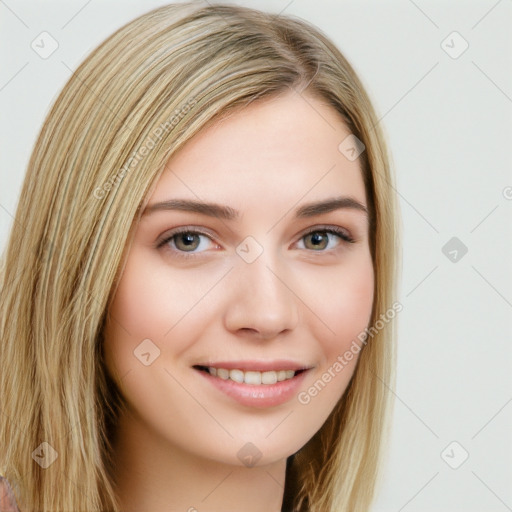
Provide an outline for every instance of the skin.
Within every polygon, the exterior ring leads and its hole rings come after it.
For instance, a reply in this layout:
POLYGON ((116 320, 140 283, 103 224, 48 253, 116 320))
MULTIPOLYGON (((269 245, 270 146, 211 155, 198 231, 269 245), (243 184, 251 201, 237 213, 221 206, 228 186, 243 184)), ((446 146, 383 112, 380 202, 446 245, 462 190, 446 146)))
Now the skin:
POLYGON ((145 203, 150 205, 171 199, 202 200, 228 206, 241 212, 237 220, 227 220, 187 211, 159 210, 144 214, 136 226, 119 285, 110 307, 105 336, 107 367, 129 404, 129 413, 120 418, 114 453, 119 466, 118 490, 124 511, 279 511, 282 504, 286 458, 300 449, 318 431, 346 389, 356 365, 357 354, 307 404, 299 403, 298 394, 308 390, 348 348, 369 323, 374 294, 374 274, 369 246, 367 213, 350 207, 296 220, 294 210, 305 204, 345 195, 368 207, 359 161, 349 161, 337 148, 350 132, 337 112, 312 96, 287 92, 279 96, 259 101, 202 130, 173 157, 145 203), (218 390, 192 366, 207 361, 249 360, 293 359, 310 368, 295 395, 286 403, 270 407, 243 406, 218 390), (191 254, 176 237, 157 249, 156 245, 180 225, 208 232, 193 239, 191 254), (248 264, 235 250, 250 235, 264 250, 254 262, 248 264), (144 339, 148 338, 161 352, 147 367, 133 353, 144 339), (262 455, 255 467, 246 467, 236 453, 250 441, 262 455), (321 230, 326 226, 338 226, 355 239, 353 244, 321 230), (317 234, 317 245, 306 234, 312 227, 317 234))

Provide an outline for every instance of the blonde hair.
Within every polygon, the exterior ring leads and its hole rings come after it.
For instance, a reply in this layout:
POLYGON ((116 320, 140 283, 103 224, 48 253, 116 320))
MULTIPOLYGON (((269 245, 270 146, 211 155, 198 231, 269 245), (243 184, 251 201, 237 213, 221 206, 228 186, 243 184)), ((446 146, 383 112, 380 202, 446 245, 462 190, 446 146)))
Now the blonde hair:
MULTIPOLYGON (((115 489, 110 437, 123 400, 106 371, 102 351, 102 335, 106 314, 141 206, 172 155, 207 124, 258 99, 286 92, 291 88, 316 95, 342 115, 349 129, 367 146, 360 159, 370 210, 371 249, 375 273, 375 291, 371 325, 390 307, 395 295, 397 215, 388 156, 376 116, 359 78, 338 49, 317 29, 297 18, 277 16, 242 7, 193 1, 160 7, 126 24, 92 52, 73 74, 48 114, 32 153, 3 262, 1 278, 0 471, 16 487, 18 502, 23 511, 120 511, 115 489), (57 460, 44 470, 31 455, 45 441, 59 454, 57 460)), ((394 363, 393 326, 390 322, 364 346, 348 389, 318 433, 289 461, 286 487, 295 496, 295 510, 326 511, 367 511, 373 498, 390 411, 394 363)))

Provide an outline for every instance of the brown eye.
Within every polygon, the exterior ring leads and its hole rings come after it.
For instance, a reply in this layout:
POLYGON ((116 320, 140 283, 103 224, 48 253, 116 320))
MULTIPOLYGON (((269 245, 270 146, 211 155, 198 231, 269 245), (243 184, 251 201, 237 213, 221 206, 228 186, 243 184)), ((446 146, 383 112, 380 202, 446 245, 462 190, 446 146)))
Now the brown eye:
POLYGON ((322 250, 326 248, 329 242, 329 236, 327 232, 323 231, 315 231, 304 236, 305 244, 306 248, 315 250, 319 249, 322 250))
POLYGON ((180 229, 170 233, 161 241, 157 243, 156 248, 166 250, 175 256, 194 257, 206 251, 215 245, 210 235, 193 229, 180 229))
POLYGON ((342 243, 354 243, 355 241, 350 234, 343 228, 335 226, 329 226, 329 227, 313 229, 303 235, 300 240, 304 246, 299 248, 310 250, 314 252, 327 252, 338 247, 342 243))
POLYGON ((184 233, 180 233, 173 236, 172 238, 177 249, 184 251, 191 251, 195 250, 199 246, 200 240, 200 235, 190 232, 186 232, 184 233))

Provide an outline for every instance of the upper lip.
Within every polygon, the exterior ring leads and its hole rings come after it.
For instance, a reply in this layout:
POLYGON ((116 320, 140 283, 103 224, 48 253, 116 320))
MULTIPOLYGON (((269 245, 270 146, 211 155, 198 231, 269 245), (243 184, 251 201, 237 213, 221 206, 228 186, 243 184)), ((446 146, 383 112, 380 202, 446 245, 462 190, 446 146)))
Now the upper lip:
POLYGON ((300 370, 305 370, 311 367, 294 361, 286 360, 259 361, 253 360, 245 360, 243 361, 218 361, 198 364, 194 366, 213 367, 219 369, 219 368, 231 370, 232 369, 237 369, 245 371, 268 371, 291 370, 297 371, 300 370))

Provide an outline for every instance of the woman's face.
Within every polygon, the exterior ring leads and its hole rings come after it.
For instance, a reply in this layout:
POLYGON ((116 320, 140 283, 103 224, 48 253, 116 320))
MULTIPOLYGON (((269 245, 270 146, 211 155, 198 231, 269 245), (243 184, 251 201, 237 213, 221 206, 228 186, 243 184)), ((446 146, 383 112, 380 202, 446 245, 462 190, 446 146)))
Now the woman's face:
POLYGON ((295 453, 318 431, 343 394, 355 369, 358 353, 352 349, 353 359, 343 357, 369 323, 373 300, 374 278, 369 242, 366 193, 356 153, 347 148, 349 132, 338 113, 311 96, 291 93, 257 102, 195 135, 171 160, 149 198, 134 237, 107 322, 105 345, 108 368, 128 403, 131 420, 140 433, 159 440, 164 451, 168 447, 219 462, 249 465, 271 463, 295 453))

